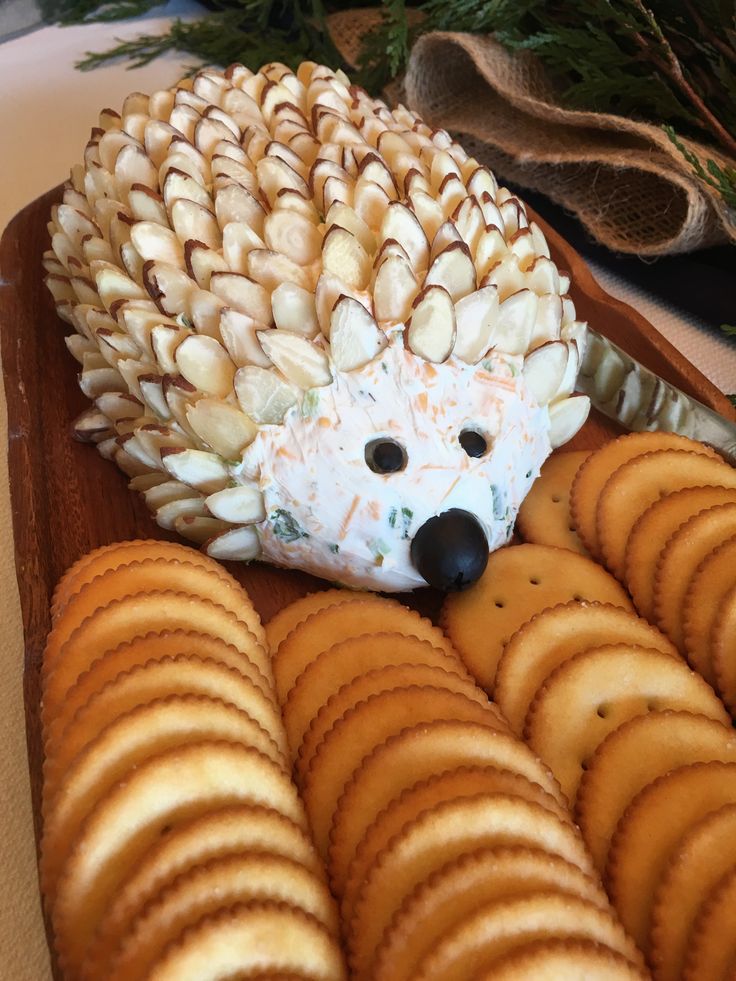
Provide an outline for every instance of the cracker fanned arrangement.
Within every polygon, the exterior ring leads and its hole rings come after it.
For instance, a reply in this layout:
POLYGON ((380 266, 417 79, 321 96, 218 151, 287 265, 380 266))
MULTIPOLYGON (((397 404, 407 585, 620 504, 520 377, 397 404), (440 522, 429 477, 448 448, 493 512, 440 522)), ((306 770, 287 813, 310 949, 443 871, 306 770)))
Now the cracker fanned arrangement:
POLYGON ((592 981, 719 981, 736 973, 736 471, 707 446, 670 433, 635 433, 588 451, 555 452, 586 420, 589 400, 573 393, 586 336, 542 233, 521 203, 443 131, 432 130, 403 105, 392 111, 337 72, 306 62, 295 73, 282 65, 201 72, 172 89, 129 96, 121 113, 105 110, 52 215, 46 280, 61 317, 74 328, 66 346, 81 365, 80 387, 94 404, 76 423, 76 435, 119 465, 160 524, 202 548, 143 540, 106 545, 77 560, 56 587, 41 671, 44 757, 39 881, 63 981, 592 981), (259 559, 353 586, 312 593, 281 609, 264 628, 247 592, 217 561, 259 559), (429 583, 447 592, 436 623, 377 591, 409 591, 429 583))
POLYGON ((51 218, 46 282, 61 317, 77 331, 65 340, 81 367, 80 388, 95 404, 76 421, 76 434, 122 467, 162 528, 174 529, 215 557, 300 568, 353 587, 401 591, 431 583, 445 587, 477 579, 471 558, 508 543, 518 509, 549 452, 572 437, 588 417, 589 399, 572 392, 585 345, 585 325, 577 320, 566 277, 552 262, 544 235, 522 203, 443 131, 433 130, 402 105, 392 111, 337 72, 307 61, 295 73, 276 63, 254 73, 236 64, 223 73, 203 71, 172 89, 129 96, 120 112, 104 110, 51 218), (437 515, 465 513, 465 540, 455 519, 441 572, 418 535, 437 515))

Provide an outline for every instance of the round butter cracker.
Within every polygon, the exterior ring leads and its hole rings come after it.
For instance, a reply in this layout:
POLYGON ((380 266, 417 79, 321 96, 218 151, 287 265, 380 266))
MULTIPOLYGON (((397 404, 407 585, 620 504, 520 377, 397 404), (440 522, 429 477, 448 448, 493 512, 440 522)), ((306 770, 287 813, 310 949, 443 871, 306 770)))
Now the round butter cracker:
POLYGON ((625 568, 625 555, 629 537, 636 522, 651 504, 664 495, 689 487, 708 485, 736 489, 736 471, 721 459, 685 450, 667 449, 644 454, 620 466, 609 478, 601 491, 596 512, 596 525, 601 554, 605 564, 619 579, 623 579, 625 568))
POLYGON ((633 607, 627 593, 617 581, 591 559, 567 550, 543 545, 523 544, 504 548, 492 553, 482 578, 466 591, 448 595, 444 601, 441 618, 442 624, 469 671, 489 694, 493 694, 497 668, 505 646, 516 631, 533 616, 545 609, 570 600, 609 603, 631 612, 633 607))
POLYGON ((416 888, 406 899, 392 921, 376 954, 373 981, 413 981, 417 965, 442 936, 472 915, 479 906, 497 899, 508 899, 547 889, 581 898, 601 909, 609 909, 608 900, 599 883, 565 860, 540 849, 512 847, 482 848, 463 855, 448 863, 416 888))
POLYGON ((648 622, 618 607, 597 603, 582 603, 573 601, 544 610, 520 627, 505 646, 499 665, 494 692, 495 699, 514 731, 522 736, 527 713, 536 693, 553 670, 569 658, 588 649, 611 643, 625 643, 657 649, 675 656, 679 653, 669 640, 648 622))
POLYGON ((704 716, 689 712, 655 711, 631 719, 609 734, 595 751, 581 780, 576 803, 576 818, 598 870, 603 873, 617 824, 631 802, 643 788, 671 770, 694 763, 716 761, 736 763, 736 734, 731 727, 704 716))
POLYGON ((680 767, 659 778, 642 790, 630 805, 618 826, 613 840, 606 872, 610 896, 624 926, 646 955, 651 949, 651 919, 656 893, 670 860, 683 836, 704 817, 736 799, 736 763, 709 762, 680 767))
POLYGON ((589 451, 554 452, 543 465, 539 476, 521 505, 517 516, 516 529, 524 541, 569 549, 587 555, 587 551, 571 523, 570 512, 570 494, 573 481, 580 466, 590 455, 589 451))
POLYGON ((683 628, 687 657, 692 666, 704 676, 711 684, 715 683, 715 675, 711 658, 711 632, 717 620, 720 606, 736 583, 736 534, 718 547, 703 560, 696 570, 689 584, 683 607, 683 628))
POLYGON ((525 738, 529 745, 549 766, 572 804, 575 800, 582 775, 596 749, 608 734, 630 719, 650 711, 682 710, 705 715, 728 726, 730 720, 724 707, 711 688, 680 659, 656 650, 623 644, 612 644, 586 651, 567 660, 550 675, 537 693, 527 716, 525 738))
POLYGON ((676 434, 656 432, 643 432, 627 434, 605 444, 591 454, 578 470, 571 489, 570 508, 571 519, 584 545, 595 558, 600 557, 596 517, 598 499, 607 480, 619 466, 647 452, 666 449, 680 449, 716 457, 715 452, 705 445, 676 434))
POLYGON ((656 501, 641 515, 632 529, 626 548, 624 579, 640 614, 655 623, 655 575, 660 557, 670 539, 685 522, 702 511, 726 504, 736 504, 736 491, 719 487, 692 487, 673 492, 656 501))

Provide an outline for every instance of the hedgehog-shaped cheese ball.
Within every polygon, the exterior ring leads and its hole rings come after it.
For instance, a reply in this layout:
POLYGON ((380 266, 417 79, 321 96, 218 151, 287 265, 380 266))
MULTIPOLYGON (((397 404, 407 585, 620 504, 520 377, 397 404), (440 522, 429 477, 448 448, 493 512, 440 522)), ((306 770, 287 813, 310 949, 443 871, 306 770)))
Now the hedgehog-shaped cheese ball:
POLYGON ((61 317, 75 328, 66 345, 81 365, 80 386, 94 404, 75 424, 75 433, 121 467, 163 528, 175 530, 221 560, 264 560, 360 588, 400 591, 427 585, 458 589, 480 576, 490 551, 508 542, 519 506, 551 449, 573 436, 588 415, 588 399, 572 394, 586 334, 541 232, 521 203, 443 131, 432 129, 403 105, 393 110, 330 69, 307 61, 295 72, 278 63, 254 73, 238 64, 221 73, 208 69, 170 89, 128 96, 120 113, 104 110, 51 218, 52 249, 44 255, 47 282, 61 317))

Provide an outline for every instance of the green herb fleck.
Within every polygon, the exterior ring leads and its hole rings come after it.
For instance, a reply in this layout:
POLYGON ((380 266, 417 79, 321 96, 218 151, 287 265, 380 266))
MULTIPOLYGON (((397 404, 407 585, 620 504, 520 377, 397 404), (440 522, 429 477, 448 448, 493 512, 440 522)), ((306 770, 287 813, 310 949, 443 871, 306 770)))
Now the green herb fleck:
POLYGON ((339 544, 335 543, 329 546, 329 550, 334 554, 338 554, 340 550, 339 544))
POLYGON ((505 501, 505 497, 501 489, 496 484, 491 484, 490 487, 493 500, 493 517, 498 520, 500 520, 504 518, 508 510, 505 501))
POLYGON ((309 417, 315 413, 319 405, 319 389, 313 388, 305 392, 301 405, 301 414, 303 418, 309 417))
POLYGON ((390 546, 385 543, 382 539, 372 539, 368 544, 369 548, 374 555, 375 564, 382 567, 385 556, 389 554, 391 550, 390 546))
POLYGON ((383 372, 387 374, 389 373, 389 369, 385 361, 381 361, 381 368, 383 372))
POLYGON ((413 510, 406 507, 402 507, 401 510, 403 530, 402 539, 407 540, 409 539, 409 529, 413 516, 413 510))
POLYGON ((527 479, 531 478, 532 472, 532 470, 528 470, 525 475, 526 480, 527 479))
POLYGON ((270 519, 273 524, 273 532, 276 537, 286 542, 291 542, 301 538, 308 538, 309 534, 301 528, 299 524, 289 512, 284 509, 278 508, 271 514, 270 519))
POLYGON ((388 521, 389 526, 393 529, 396 525, 397 516, 398 512, 396 507, 392 507, 389 512, 388 521))

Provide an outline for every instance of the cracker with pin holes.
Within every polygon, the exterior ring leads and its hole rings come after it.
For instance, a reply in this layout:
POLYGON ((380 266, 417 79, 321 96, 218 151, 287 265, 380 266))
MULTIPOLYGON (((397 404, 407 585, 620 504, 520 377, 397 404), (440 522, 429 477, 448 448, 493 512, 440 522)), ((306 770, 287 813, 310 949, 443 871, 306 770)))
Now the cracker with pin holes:
POLYGON ((312 916, 336 939, 339 933, 337 912, 334 901, 323 880, 297 863, 283 857, 259 853, 242 852, 201 864, 180 876, 152 901, 135 921, 109 966, 108 981, 122 981, 134 977, 146 977, 153 964, 161 957, 168 946, 203 918, 217 914, 238 903, 273 901, 284 902, 312 916))
POLYGON ((310 763, 303 786, 303 798, 309 817, 315 843, 320 854, 325 858, 328 852, 329 834, 337 804, 352 774, 376 745, 407 726, 433 722, 438 719, 466 720, 505 729, 505 723, 500 723, 489 706, 463 692, 451 692, 447 688, 407 686, 373 694, 345 713, 326 734, 310 763))
POLYGON ((332 884, 339 893, 343 890, 349 867, 359 843, 378 814, 406 789, 418 781, 429 779, 433 774, 462 765, 495 767, 513 772, 539 786, 564 807, 564 801, 555 778, 522 741, 489 725, 465 721, 439 719, 429 723, 406 728, 375 747, 353 774, 338 802, 330 832, 329 866, 332 884))
POLYGON ((656 650, 625 644, 610 644, 577 654, 555 669, 538 691, 530 708, 525 725, 525 738, 529 745, 549 766, 570 802, 574 802, 583 772, 595 750, 608 734, 633 717, 655 710, 682 710, 705 715, 724 724, 729 724, 728 713, 709 685, 682 660, 656 650))
POLYGON ((224 805, 245 802, 268 805, 306 828, 303 808, 294 787, 280 766, 253 748, 231 743, 204 741, 166 751, 146 761, 98 802, 63 862, 56 882, 43 881, 45 901, 51 906, 58 954, 70 971, 78 971, 97 926, 122 881, 166 829, 224 805))
POLYGON ((632 529, 627 545, 624 564, 624 580, 640 614, 655 623, 655 575, 660 557, 671 538, 685 522, 706 509, 715 509, 724 504, 736 505, 736 491, 719 487, 694 487, 676 491, 657 500, 641 515, 632 529))
POLYGON ((604 872, 610 847, 617 825, 630 803, 643 788, 672 769, 699 762, 736 762, 736 735, 732 728, 705 716, 683 711, 656 711, 633 718, 608 735, 594 752, 582 777, 576 803, 576 818, 598 870, 604 872))
POLYGON ((99 656, 67 692, 53 721, 47 726, 46 745, 57 743, 73 716, 94 696, 120 675, 149 662, 190 654, 204 660, 213 660, 239 672, 251 681, 273 702, 275 698, 271 687, 256 664, 243 652, 215 637, 190 631, 175 631, 151 632, 103 652, 99 656))
POLYGON ((365 634, 373 634, 379 631, 404 634, 424 640, 450 654, 454 653, 450 644, 440 629, 414 611, 393 600, 374 595, 352 598, 343 603, 333 605, 313 613, 295 627, 281 643, 274 654, 273 669, 279 701, 283 704, 299 676, 312 661, 335 643, 365 634))
POLYGON ((240 972, 249 977, 254 970, 264 973, 269 978, 280 973, 295 971, 312 981, 345 981, 346 977, 341 950, 336 940, 316 918, 290 904, 267 901, 239 904, 204 919, 183 934, 166 949, 150 970, 149 981, 180 981, 185 977, 196 978, 200 981, 217 981, 240 972))
POLYGON ((660 981, 677 981, 681 977, 688 946, 688 937, 699 908, 723 875, 725 869, 736 866, 736 801, 709 814, 690 829, 680 841, 663 875, 657 890, 652 914, 651 947, 650 959, 660 981))
POLYGON ((715 451, 696 441, 672 433, 652 432, 626 434, 605 444, 592 453, 579 468, 573 481, 570 498, 570 515, 574 526, 584 545, 594 557, 599 558, 600 554, 596 518, 598 500, 605 484, 613 472, 621 465, 647 452, 666 449, 679 449, 716 457, 715 451))
POLYGON ((565 548, 587 555, 587 550, 571 523, 570 512, 570 494, 573 481, 580 466, 590 456, 590 451, 554 452, 541 468, 541 472, 521 506, 517 517, 516 528, 522 539, 527 542, 565 548))
POLYGON ((570 602, 549 608, 534 616, 517 630, 506 645, 499 663, 494 692, 494 698, 515 732, 521 737, 528 711, 537 691, 552 672, 569 658, 590 648, 615 642, 653 648, 677 657, 678 651, 663 634, 646 621, 618 607, 597 603, 570 602))
POLYGON ((623 579, 625 568, 625 555, 629 537, 636 522, 651 504, 664 495, 689 487, 711 485, 732 489, 736 488, 736 471, 719 457, 713 457, 687 450, 668 449, 647 453, 619 466, 606 482, 599 495, 596 512, 596 525, 602 561, 619 579, 623 579))
POLYGON ((679 841, 692 827, 709 814, 736 799, 736 763, 709 762, 689 765, 673 770, 651 783, 638 794, 618 824, 609 855, 606 873, 610 896, 624 926, 646 955, 651 951, 652 912, 658 887, 679 841))
POLYGON ((485 571, 479 581, 465 591, 448 595, 443 604, 441 619, 443 627, 471 673, 489 694, 493 694, 497 668, 506 644, 523 623, 546 608, 573 600, 608 603, 633 613, 631 601, 623 588, 611 575, 590 559, 567 550, 543 545, 523 544, 502 549, 491 554, 485 571))
POLYGON ((683 630, 687 655, 690 664, 711 683, 715 682, 710 643, 712 629, 717 620, 720 607, 736 583, 736 534, 718 547, 700 563, 691 580, 685 598, 683 610, 683 630))
POLYGON ((507 846, 496 848, 479 848, 448 863, 422 883, 406 898, 392 921, 376 954, 373 981, 412 981, 417 964, 447 932, 470 917, 479 906, 495 900, 517 897, 552 888, 561 894, 578 897, 604 910, 609 908, 608 899, 598 881, 563 859, 537 848, 507 846))
POLYGON ((295 767, 295 774, 298 782, 303 783, 312 761, 321 743, 337 721, 358 704, 373 695, 398 688, 415 687, 432 687, 463 694, 481 706, 488 708, 488 702, 484 692, 465 674, 457 674, 442 667, 418 663, 388 665, 361 675, 342 687, 321 707, 309 726, 299 749, 295 767))
POLYGON ((102 653, 152 631, 193 631, 214 636, 242 651, 253 661, 267 680, 271 677, 270 659, 245 622, 220 605, 191 595, 167 590, 140 594, 112 601, 78 626, 62 647, 56 664, 42 679, 42 722, 46 729, 59 712, 67 692, 102 653))
POLYGON ((148 850, 121 884, 114 898, 104 911, 92 944, 84 957, 91 976, 102 976, 112 954, 130 931, 133 922, 150 902, 180 875, 195 867, 216 859, 245 852, 285 857, 317 875, 324 876, 324 870, 305 831, 292 821, 269 807, 244 803, 216 808, 173 828, 148 850))
POLYGON ((540 805, 516 797, 498 794, 481 794, 445 802, 424 813, 401 831, 378 857, 369 874, 359 886, 349 923, 349 960, 358 981, 370 978, 375 953, 393 917, 405 899, 416 887, 450 860, 481 847, 520 845, 542 848, 563 858, 587 872, 592 872, 593 868, 579 833, 570 822, 564 822, 540 805))
POLYGON ((553 889, 519 897, 502 899, 477 908, 467 918, 441 937, 417 967, 415 981, 445 981, 450 978, 465 979, 476 977, 479 971, 490 968, 497 959, 534 941, 555 939, 586 940, 601 944, 643 967, 641 954, 611 912, 578 897, 563 894, 553 889))
POLYGON ((289 744, 295 757, 312 721, 337 691, 368 672, 393 665, 413 663, 442 668, 450 673, 467 675, 458 656, 450 656, 447 652, 415 637, 394 633, 381 632, 354 637, 338 643, 323 652, 305 668, 290 691, 283 707, 283 716, 289 744))

